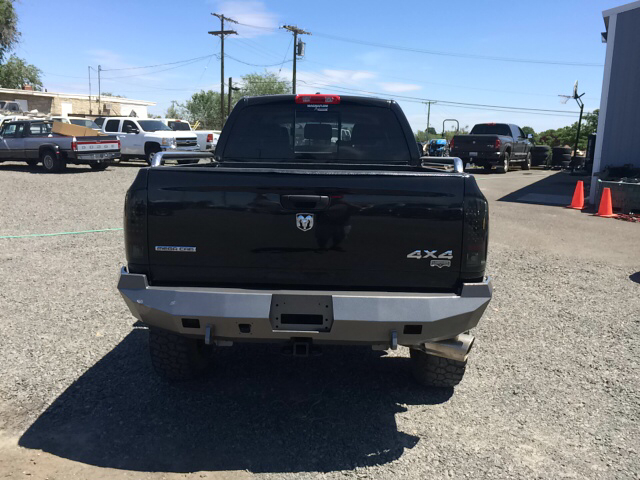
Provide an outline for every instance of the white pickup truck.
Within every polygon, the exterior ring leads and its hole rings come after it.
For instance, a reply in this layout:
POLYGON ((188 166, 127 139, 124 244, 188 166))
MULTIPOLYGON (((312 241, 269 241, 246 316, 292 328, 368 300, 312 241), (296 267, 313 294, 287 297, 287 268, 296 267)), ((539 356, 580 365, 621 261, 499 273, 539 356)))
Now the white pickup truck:
POLYGON ((190 131, 196 134, 201 151, 214 151, 221 131, 217 130, 193 130, 190 124, 185 120, 166 118, 157 119, 162 122, 174 131, 190 131))
MULTIPOLYGON (((157 152, 174 150, 181 151, 200 151, 196 135, 192 132, 174 131, 158 119, 139 119, 132 117, 98 117, 95 121, 101 128, 101 132, 112 135, 117 135, 121 143, 121 159, 126 160, 133 158, 144 158, 150 165, 152 156, 157 152)), ((181 163, 188 163, 197 162, 197 160, 189 160, 181 163)))

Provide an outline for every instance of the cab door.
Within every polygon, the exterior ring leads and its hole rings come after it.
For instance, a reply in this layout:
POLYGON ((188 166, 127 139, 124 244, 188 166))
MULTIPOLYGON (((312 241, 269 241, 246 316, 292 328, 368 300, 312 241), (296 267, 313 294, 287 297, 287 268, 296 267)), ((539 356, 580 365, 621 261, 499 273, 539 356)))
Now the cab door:
POLYGON ((120 124, 122 123, 120 119, 107 119, 104 123, 103 132, 110 135, 116 135, 120 141, 121 145, 121 154, 123 155, 130 154, 131 147, 130 146, 130 140, 127 135, 121 133, 120 124))
POLYGON ((134 121, 130 120, 123 120, 121 130, 123 135, 127 137, 127 141, 128 151, 121 153, 130 154, 140 154, 140 152, 144 152, 144 135, 141 131, 139 126, 134 121))
POLYGON ((2 160, 20 159, 24 159, 24 145, 25 141, 22 135, 24 125, 22 124, 11 123, 4 126, 2 132, 2 144, 0 150, 0 156, 2 160))
POLYGON ((518 126, 514 125, 509 125, 512 132, 513 140, 513 159, 520 159, 524 157, 525 146, 526 142, 526 137, 522 131, 518 126))

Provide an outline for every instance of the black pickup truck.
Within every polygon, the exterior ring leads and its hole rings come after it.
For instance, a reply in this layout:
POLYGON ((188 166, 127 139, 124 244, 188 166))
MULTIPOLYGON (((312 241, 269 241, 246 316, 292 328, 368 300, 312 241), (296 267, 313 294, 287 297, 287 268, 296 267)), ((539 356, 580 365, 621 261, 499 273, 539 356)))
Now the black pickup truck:
POLYGON ((209 364, 212 347, 228 346, 235 342, 278 342, 293 355, 308 355, 324 344, 368 345, 377 350, 409 346, 416 378, 427 386, 452 387, 461 380, 474 337, 468 333, 478 323, 491 298, 492 286, 485 274, 488 237, 488 205, 473 176, 464 173, 459 159, 432 159, 454 167, 452 172, 421 157, 406 117, 395 102, 380 99, 318 94, 251 97, 242 99, 233 110, 219 138, 213 162, 194 165, 161 165, 163 153, 157 153, 152 167, 141 169, 126 196, 124 225, 127 266, 121 269, 118 288, 133 315, 149 326, 151 362, 158 373, 171 380, 194 378, 209 364))
POLYGON ((470 162, 476 165, 483 166, 486 171, 490 171, 494 165, 499 173, 506 173, 512 164, 516 163, 520 165, 522 169, 527 170, 531 168, 531 149, 533 145, 530 141, 531 135, 525 135, 521 128, 514 124, 487 123, 474 125, 469 135, 455 135, 450 144, 451 155, 462 159, 465 164, 470 162))
POLYGON ((67 163, 88 165, 94 170, 103 170, 117 158, 120 157, 120 142, 116 136, 104 135, 73 137, 52 133, 52 122, 45 120, 18 120, 4 123, 0 129, 0 162, 9 160, 25 161, 28 165, 33 167, 40 163, 46 172, 59 172, 65 169, 67 163))

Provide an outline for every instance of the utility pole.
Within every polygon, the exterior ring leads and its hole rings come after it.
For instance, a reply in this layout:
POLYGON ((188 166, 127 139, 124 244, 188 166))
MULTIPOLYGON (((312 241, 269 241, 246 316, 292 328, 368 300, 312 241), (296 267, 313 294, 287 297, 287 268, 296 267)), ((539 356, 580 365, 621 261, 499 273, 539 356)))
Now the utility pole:
POLYGON ((234 91, 238 91, 241 89, 237 87, 233 87, 232 81, 232 77, 228 77, 228 96, 227 115, 227 119, 230 114, 232 99, 232 92, 234 91))
POLYGON ((226 17, 222 14, 212 13, 212 15, 218 17, 221 22, 221 27, 219 31, 209 31, 208 33, 212 35, 219 36, 221 41, 221 52, 220 56, 221 64, 221 86, 220 99, 221 128, 224 123, 225 118, 224 111, 224 43, 225 35, 229 35, 233 34, 237 35, 237 31, 233 30, 224 30, 224 21, 226 20, 232 23, 238 23, 238 22, 228 17, 226 17))
POLYGON ((98 91, 99 89, 98 96, 98 115, 100 115, 102 111, 101 104, 101 65, 99 65, 98 68, 98 91))
POLYGON ((572 159, 572 166, 575 166, 575 158, 576 160, 578 146, 582 120, 584 104, 580 98, 586 93, 580 94, 582 95, 577 95, 577 81, 576 83, 576 88, 574 94, 574 98, 580 107, 579 121, 577 127, 577 133, 574 148, 574 153, 572 159))
POLYGON ((291 32, 294 34, 293 49, 293 67, 292 92, 295 96, 296 92, 296 63, 297 57, 299 53, 298 40, 298 35, 311 35, 311 33, 303 30, 295 26, 285 25, 280 27, 291 32))
POLYGON ((91 66, 88 66, 88 70, 89 90, 89 115, 93 114, 92 113, 92 109, 91 92, 91 66))
POLYGON ((432 103, 438 103, 435 101, 428 101, 424 103, 428 105, 428 119, 427 124, 426 141, 429 142, 429 138, 430 118, 430 108, 432 103))
POLYGON ((228 82, 228 95, 227 114, 227 119, 230 114, 231 105, 232 99, 232 77, 229 77, 228 82))

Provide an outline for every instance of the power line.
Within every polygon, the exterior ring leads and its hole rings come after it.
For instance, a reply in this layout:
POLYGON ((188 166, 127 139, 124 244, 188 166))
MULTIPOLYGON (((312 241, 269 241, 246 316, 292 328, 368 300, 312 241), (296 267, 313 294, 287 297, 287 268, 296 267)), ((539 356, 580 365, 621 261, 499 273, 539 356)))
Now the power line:
POLYGON ((437 100, 393 94, 356 89, 340 86, 325 84, 321 84, 303 81, 300 81, 310 86, 323 87, 329 87, 344 91, 353 92, 367 93, 371 95, 378 95, 386 97, 398 98, 408 102, 419 103, 423 103, 429 101, 436 101, 441 104, 451 107, 465 108, 497 111, 513 113, 524 113, 553 116, 568 116, 572 117, 578 114, 575 112, 557 110, 537 109, 525 107, 516 107, 478 104, 459 102, 455 102, 443 100, 437 100))
POLYGON ((180 63, 190 62, 192 61, 205 59, 210 57, 210 55, 206 55, 204 56, 198 57, 172 62, 161 64, 152 65, 144 66, 128 67, 109 69, 100 69, 104 72, 109 71, 117 71, 126 70, 141 69, 152 68, 170 65, 174 65, 180 63))
MULTIPOLYGON (((480 107, 509 109, 520 110, 527 110, 545 112, 549 112, 569 114, 573 113, 577 114, 579 112, 574 112, 563 110, 542 109, 525 107, 517 107, 470 103, 464 102, 458 102, 442 100, 436 100, 418 97, 393 94, 393 96, 403 98, 421 101, 422 102, 434 101, 440 103, 444 103, 450 105, 475 106, 480 107)), ((354 89, 337 85, 324 84, 325 86, 332 87, 336 87, 344 89, 369 93, 377 95, 392 95, 388 93, 375 92, 358 89, 354 89)))
POLYGON ((283 66, 286 60, 287 53, 293 41, 293 37, 291 37, 291 39, 287 48, 285 52, 285 54, 279 68, 278 75, 280 74, 283 66))
MULTIPOLYGON (((431 82, 420 79, 401 77, 386 74, 383 70, 381 73, 377 70, 376 73, 381 76, 379 77, 406 81, 414 83, 418 85, 432 85, 449 87, 462 89, 482 91, 493 92, 506 94, 550 97, 557 98, 557 95, 553 94, 548 94, 528 92, 520 92, 504 90, 465 86, 446 83, 431 82)), ((311 60, 305 58, 302 63, 311 63, 331 68, 335 68, 335 66, 311 60)))
MULTIPOLYGON (((591 67, 603 67, 603 64, 594 63, 548 60, 529 59, 471 54, 453 52, 429 50, 381 43, 362 40, 344 37, 321 33, 315 33, 316 36, 338 41, 403 51, 433 55, 487 60, 507 62, 556 65, 591 67)), ((237 24, 253 28, 277 32, 277 29, 241 23, 237 24)))
POLYGON ((497 61, 538 64, 561 65, 572 66, 595 67, 603 67, 603 64, 564 61, 544 60, 528 59, 505 57, 482 55, 461 53, 440 51, 428 50, 380 43, 342 37, 320 33, 316 33, 317 36, 334 40, 345 42, 378 47, 396 50, 433 55, 465 58, 478 59, 497 61))
POLYGON ((246 38, 236 37, 232 43, 234 45, 242 46, 243 48, 250 49, 254 54, 257 53, 263 56, 266 55, 276 58, 280 58, 280 54, 274 52, 266 48, 261 45, 246 38))
MULTIPOLYGON (((226 57, 243 64, 251 66, 262 67, 271 67, 278 66, 285 62, 285 61, 272 64, 255 64, 246 62, 242 60, 240 60, 228 54, 227 53, 226 57)), ((292 62, 292 60, 286 60, 286 62, 292 62)))
POLYGON ((202 79, 210 64, 213 57, 213 56, 209 58, 209 60, 206 65, 199 78, 198 82, 200 82, 202 79))
MULTIPOLYGON (((185 60, 161 64, 147 66, 131 67, 112 69, 101 69, 101 72, 110 71, 117 71, 139 69, 144 69, 170 65, 185 64, 167 69, 157 71, 131 75, 112 77, 103 77, 104 79, 109 78, 126 78, 138 76, 142 76, 161 72, 188 65, 215 56, 215 54, 212 54, 185 60)), ((49 75, 68 78, 80 78, 84 79, 86 77, 66 75, 43 71, 44 74, 49 75)), ((95 72, 99 71, 91 66, 88 67, 95 72)))
POLYGON ((48 75, 61 77, 79 79, 85 79, 85 77, 78 76, 74 76, 58 74, 45 71, 41 71, 46 75, 48 75))
POLYGON ((112 77, 103 77, 103 79, 126 78, 151 75, 175 69, 185 67, 183 66, 188 66, 203 60, 209 57, 209 60, 214 57, 220 58, 216 54, 212 54, 205 57, 202 57, 192 61, 175 66, 160 70, 159 70, 137 74, 128 75, 112 77))
POLYGON ((126 81, 109 78, 102 79, 104 80, 108 80, 112 82, 148 89, 160 90, 167 91, 193 91, 200 90, 207 85, 200 87, 184 88, 170 88, 158 87, 149 85, 145 85, 137 83, 131 83, 130 81, 126 81))
POLYGON ((235 22, 239 25, 252 28, 265 30, 266 31, 270 31, 275 32, 280 30, 277 28, 260 26, 252 25, 240 22, 235 22))

